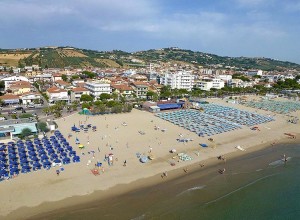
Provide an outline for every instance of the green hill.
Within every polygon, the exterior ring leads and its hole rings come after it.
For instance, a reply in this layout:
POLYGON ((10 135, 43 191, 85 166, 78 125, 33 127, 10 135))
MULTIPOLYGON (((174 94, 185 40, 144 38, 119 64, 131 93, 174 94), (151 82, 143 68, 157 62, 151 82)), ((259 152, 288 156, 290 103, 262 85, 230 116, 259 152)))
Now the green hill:
MULTIPOLYGON (((93 67, 102 67, 100 68, 111 67, 115 68, 124 67, 144 67, 150 64, 148 63, 169 62, 183 62, 198 67, 209 67, 227 69, 245 70, 252 69, 261 69, 266 71, 270 71, 274 70, 279 71, 283 71, 290 69, 300 70, 300 65, 295 63, 276 60, 268 58, 230 57, 222 56, 206 53, 176 48, 167 48, 155 50, 155 49, 130 53, 118 50, 108 51, 100 51, 67 47, 46 47, 42 48, 34 48, 23 50, 28 55, 21 57, 16 61, 16 56, 13 57, 20 67, 21 66, 37 64, 42 67, 55 68, 72 67, 76 68, 93 67)), ((20 50, 10 50, 0 49, 0 55, 4 56, 5 55, 6 63, 9 63, 9 58, 6 54, 20 54, 20 50)))

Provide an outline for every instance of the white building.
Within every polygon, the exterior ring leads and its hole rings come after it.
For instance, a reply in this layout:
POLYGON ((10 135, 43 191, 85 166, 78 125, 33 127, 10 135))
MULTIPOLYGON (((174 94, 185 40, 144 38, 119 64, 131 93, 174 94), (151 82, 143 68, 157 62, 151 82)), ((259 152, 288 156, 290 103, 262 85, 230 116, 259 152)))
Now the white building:
POLYGON ((198 81, 197 86, 199 88, 202 90, 208 91, 213 88, 215 89, 219 89, 223 88, 225 83, 224 82, 223 80, 219 79, 215 79, 217 78, 213 79, 198 81))
POLYGON ((181 72, 173 73, 167 73, 161 76, 160 82, 162 85, 169 86, 173 89, 185 89, 189 91, 191 91, 194 85, 194 75, 191 74, 193 73, 186 71, 179 71, 181 72))
POLYGON ((69 99, 67 90, 61 89, 56 87, 52 87, 48 89, 46 93, 49 98, 49 103, 55 103, 57 101, 67 101, 68 103, 69 99))
POLYGON ((112 92, 112 91, 111 87, 109 83, 105 83, 98 81, 90 81, 85 83, 85 88, 90 91, 90 95, 94 95, 92 96, 96 97, 100 96, 102 93, 111 94, 112 92))
POLYGON ((23 76, 19 76, 15 75, 17 76, 12 76, 6 77, 1 79, 1 81, 4 81, 5 85, 5 90, 7 90, 8 89, 10 84, 14 82, 20 81, 24 81, 29 82, 28 78, 27 78, 23 76))
POLYGON ((231 84, 230 83, 232 79, 232 75, 218 75, 217 79, 218 78, 222 80, 227 84, 231 84))

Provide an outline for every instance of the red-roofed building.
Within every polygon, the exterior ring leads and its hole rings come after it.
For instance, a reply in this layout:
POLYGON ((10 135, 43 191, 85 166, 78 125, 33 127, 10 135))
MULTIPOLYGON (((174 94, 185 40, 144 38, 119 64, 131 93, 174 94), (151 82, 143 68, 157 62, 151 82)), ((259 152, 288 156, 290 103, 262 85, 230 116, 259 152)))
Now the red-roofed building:
POLYGON ((31 84, 29 82, 25 81, 17 81, 10 83, 8 88, 7 91, 10 90, 12 94, 18 95, 32 91, 31 90, 31 84))
POLYGON ((112 89, 112 92, 116 92, 116 93, 121 95, 127 98, 132 98, 134 93, 134 92, 133 88, 125 84, 113 84, 111 85, 112 89))
POLYGON ((72 103, 74 101, 80 101, 80 99, 83 94, 89 95, 90 94, 89 90, 85 89, 87 88, 78 87, 74 87, 76 88, 71 89, 71 99, 72 103))
POLYGON ((71 85, 71 84, 62 80, 56 80, 54 83, 55 86, 62 89, 66 89, 70 87, 71 85))
POLYGON ((55 103, 57 101, 67 101, 68 103, 69 99, 67 90, 61 89, 56 87, 52 87, 48 89, 47 89, 46 93, 49 98, 49 103, 55 103))
POLYGON ((2 96, 0 96, 0 99, 6 104, 18 104, 20 102, 19 98, 20 100, 19 96, 11 94, 6 94, 2 96))

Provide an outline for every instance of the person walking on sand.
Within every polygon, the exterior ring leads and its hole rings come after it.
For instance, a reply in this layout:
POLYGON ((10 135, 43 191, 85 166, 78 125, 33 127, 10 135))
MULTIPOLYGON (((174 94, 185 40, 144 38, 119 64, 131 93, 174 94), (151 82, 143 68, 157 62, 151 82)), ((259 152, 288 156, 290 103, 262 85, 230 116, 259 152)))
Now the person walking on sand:
POLYGON ((188 168, 185 168, 183 169, 186 174, 188 172, 188 168))
POLYGON ((125 160, 123 165, 124 167, 127 166, 127 161, 125 160))

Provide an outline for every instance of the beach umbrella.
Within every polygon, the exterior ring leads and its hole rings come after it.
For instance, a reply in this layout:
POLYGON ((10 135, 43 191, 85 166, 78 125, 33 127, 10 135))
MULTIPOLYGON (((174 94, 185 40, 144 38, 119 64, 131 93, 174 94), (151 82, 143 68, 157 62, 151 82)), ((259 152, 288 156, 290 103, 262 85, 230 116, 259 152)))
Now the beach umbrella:
POLYGON ((2 176, 8 173, 7 172, 6 170, 5 170, 0 170, 0 175, 2 176))
POLYGON ((53 159, 58 158, 58 155, 54 153, 54 154, 51 155, 52 160, 53 159))
POLYGON ((33 161, 38 161, 40 159, 35 156, 30 159, 33 161))
POLYGON ((41 159, 49 159, 47 155, 46 154, 42 154, 41 157, 41 159))
POLYGON ((11 159, 17 159, 16 155, 14 154, 10 154, 9 157, 11 159))
POLYGON ((30 162, 26 159, 28 158, 23 158, 25 159, 21 159, 20 162, 22 163, 26 163, 30 162))
POLYGON ((148 157, 144 156, 143 155, 140 159, 141 162, 144 163, 148 162, 149 158, 148 160, 148 157))
POLYGON ((77 147, 79 147, 79 149, 83 149, 84 147, 85 146, 81 144, 77 147))
POLYGON ((41 164, 39 162, 35 162, 33 165, 33 166, 40 167, 41 167, 41 164))
POLYGON ((50 165, 52 164, 48 161, 47 161, 43 162, 44 167, 46 165, 50 165))
POLYGON ((50 154, 55 152, 52 148, 48 148, 47 150, 49 154, 50 152, 50 154))
POLYGON ((1 170, 6 168, 8 166, 5 164, 1 164, 0 162, 0 168, 1 170))
POLYGON ((80 157, 78 156, 74 156, 73 158, 73 162, 80 162, 80 157))
POLYGON ((36 156, 37 155, 35 151, 31 151, 27 153, 31 156, 36 156))
POLYGON ((61 163, 61 160, 57 158, 57 159, 54 160, 55 163, 61 163))
POLYGON ((10 173, 15 173, 19 171, 18 168, 11 168, 10 171, 10 173))

